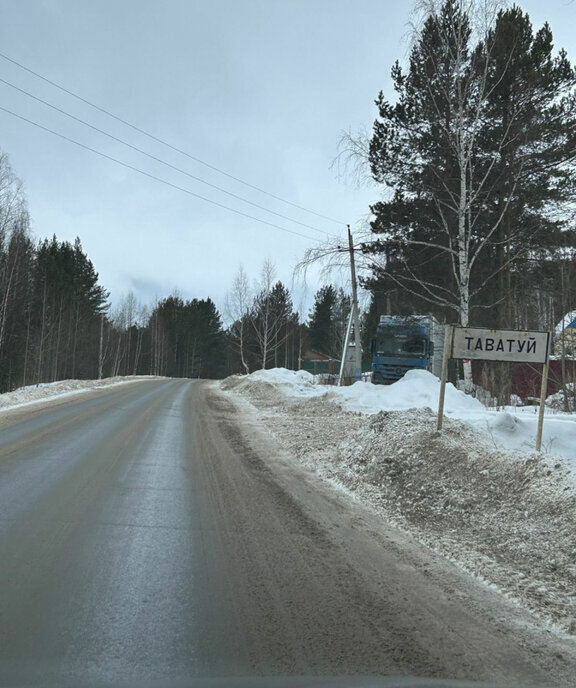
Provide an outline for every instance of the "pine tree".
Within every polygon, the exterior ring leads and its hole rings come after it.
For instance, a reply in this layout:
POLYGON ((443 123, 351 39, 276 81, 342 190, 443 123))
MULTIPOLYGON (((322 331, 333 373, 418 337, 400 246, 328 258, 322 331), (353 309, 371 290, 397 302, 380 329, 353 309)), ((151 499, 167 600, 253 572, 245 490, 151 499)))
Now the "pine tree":
POLYGON ((195 356, 192 360, 192 376, 207 378, 219 378, 224 375, 225 367, 225 339, 220 315, 213 301, 208 298, 200 300, 194 299, 186 304, 189 315, 189 321, 193 335, 193 340, 195 356))
POLYGON ((331 340, 331 348, 329 354, 332 358, 340 359, 343 352, 347 328, 351 310, 351 298, 341 287, 337 290, 335 303, 332 316, 331 340))
POLYGON ((486 114, 489 124, 480 143, 483 150, 496 161, 493 172, 498 181, 490 201, 493 216, 500 217, 496 241, 490 248, 490 256, 480 268, 491 278, 496 272, 499 278, 490 280, 482 297, 485 302, 499 301, 498 326, 511 327, 524 325, 515 310, 513 294, 519 282, 540 263, 550 257, 556 258, 566 241, 566 222, 559 220, 567 200, 573 197, 574 181, 573 159, 576 149, 576 109, 573 91, 576 84, 575 72, 563 50, 554 58, 552 34, 547 24, 534 34, 528 15, 517 6, 499 13, 495 26, 486 39, 476 50, 476 64, 487 72, 489 93, 486 114))
POLYGON ((98 275, 84 251, 78 238, 73 246, 68 242, 59 242, 54 235, 51 240, 42 241, 36 251, 31 312, 36 382, 63 379, 67 377, 96 377, 98 368, 97 361, 97 335, 101 316, 106 312, 108 293, 98 282, 98 275))
POLYGON ((158 303, 152 312, 148 326, 151 331, 152 351, 151 361, 153 374, 167 375, 173 377, 191 377, 216 378, 224 375, 225 365, 225 339, 220 316, 214 303, 210 298, 203 300, 195 299, 185 302, 175 294, 158 303))
MULTIPOLYGON (((366 249, 375 253, 375 275, 383 289, 398 288, 397 309, 436 313, 440 317, 469 324, 473 307, 487 309, 502 297, 499 291, 511 281, 515 266, 534 258, 536 253, 559 245, 558 225, 550 214, 566 201, 574 179, 572 160, 576 151, 576 108, 573 93, 575 74, 564 53, 553 59, 551 33, 547 25, 533 37, 529 20, 517 7, 499 14, 495 26, 472 48, 472 26, 459 1, 447 0, 439 12, 430 13, 412 50, 406 73, 396 63, 392 72, 398 102, 390 105, 381 93, 377 101, 379 113, 370 145, 370 165, 375 180, 392 188, 392 197, 373 206, 375 242, 366 249)), ((490 321, 490 310, 481 310, 473 316, 477 323, 490 321)))

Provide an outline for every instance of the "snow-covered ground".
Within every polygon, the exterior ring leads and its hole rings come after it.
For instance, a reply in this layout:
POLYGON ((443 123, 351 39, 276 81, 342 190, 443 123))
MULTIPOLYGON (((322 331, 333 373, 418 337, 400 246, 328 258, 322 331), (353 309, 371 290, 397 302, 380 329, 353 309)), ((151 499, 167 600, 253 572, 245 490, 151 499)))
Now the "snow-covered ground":
MULTIPOLYGON (((347 387, 326 386, 315 384, 314 376, 305 371, 294 371, 279 368, 255 373, 238 378, 237 391, 248 390, 253 386, 276 390, 289 399, 304 399, 322 396, 328 401, 338 404, 343 410, 368 414, 373 414, 383 411, 403 411, 416 408, 427 408, 436 413, 440 388, 440 380, 425 370, 411 370, 397 383, 387 386, 359 382, 347 387)), ((501 408, 487 408, 478 400, 456 389, 452 384, 448 383, 446 387, 444 413, 447 417, 464 421, 482 435, 485 441, 493 448, 508 449, 530 454, 535 450, 538 415, 538 406, 509 406, 501 408)), ((542 452, 556 463, 559 459, 576 476, 576 413, 563 413, 547 407, 545 411, 542 444, 542 452)))
POLYGON ((49 383, 41 383, 20 388, 8 393, 0 394, 0 411, 12 409, 43 401, 85 393, 90 390, 110 387, 152 378, 148 376, 125 376, 121 377, 106 378, 101 380, 67 380, 49 383))
POLYGON ((221 385, 243 404, 248 404, 291 456, 355 498, 360 498, 429 546, 569 633, 576 634, 576 415, 546 410, 542 453, 534 452, 537 414, 535 407, 490 409, 448 384, 446 392, 443 433, 435 431, 440 380, 425 371, 410 371, 401 381, 386 387, 362 382, 343 388, 318 385, 310 373, 275 369, 226 379, 221 385))

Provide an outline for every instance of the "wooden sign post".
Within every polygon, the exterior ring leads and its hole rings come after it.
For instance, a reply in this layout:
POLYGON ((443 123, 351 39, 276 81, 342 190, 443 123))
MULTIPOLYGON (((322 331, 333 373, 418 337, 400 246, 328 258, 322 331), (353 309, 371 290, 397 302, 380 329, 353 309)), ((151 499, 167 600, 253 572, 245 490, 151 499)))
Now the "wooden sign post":
POLYGON ((442 429, 446 382, 447 378, 449 361, 452 355, 453 337, 454 329, 454 325, 446 325, 445 330, 443 357, 441 377, 441 384, 439 400, 437 427, 438 432, 442 429))
POLYGON ((543 425, 545 405, 549 367, 549 359, 544 363, 543 368, 541 390, 538 423, 536 441, 536 451, 540 452, 541 448, 543 425))
POLYGON ((438 432, 442 429, 446 379, 449 358, 460 359, 542 363, 543 367, 539 415, 536 442, 536 450, 541 451, 542 430, 547 387, 551 333, 539 331, 495 330, 476 328, 468 328, 446 325, 443 362, 437 424, 438 432))

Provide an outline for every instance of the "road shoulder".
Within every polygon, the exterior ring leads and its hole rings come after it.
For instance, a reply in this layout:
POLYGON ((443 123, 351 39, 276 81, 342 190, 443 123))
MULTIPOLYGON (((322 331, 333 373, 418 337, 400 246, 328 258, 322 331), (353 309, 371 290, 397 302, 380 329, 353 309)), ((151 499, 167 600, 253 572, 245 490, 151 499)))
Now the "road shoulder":
MULTIPOLYGON (((386 557, 393 552, 402 571, 418 572, 421 577, 417 584, 424 592, 427 584, 444 605, 462 605, 477 625, 491 628, 496 637, 505 638, 516 645, 526 657, 540 666, 563 685, 570 685, 576 670, 576 660, 573 638, 547 623, 484 581, 471 575, 444 554, 433 550, 417 528, 410 528, 408 523, 400 523, 395 512, 378 503, 380 496, 374 486, 365 490, 346 487, 346 466, 337 471, 329 456, 342 441, 361 426, 361 419, 350 413, 345 428, 339 427, 341 419, 335 409, 308 408, 296 410, 280 400, 276 404, 266 403, 259 405, 233 392, 220 390, 218 383, 212 383, 211 393, 224 395, 235 410, 241 430, 268 460, 269 467, 290 492, 331 537, 352 565, 363 572, 370 571, 376 577, 386 570, 386 557), (327 459, 323 469, 309 459, 309 448, 327 459), (360 533, 363 543, 360 549, 355 544, 360 533), (264 450, 267 444, 274 449, 264 450)), ((437 614, 446 614, 447 608, 437 614)))

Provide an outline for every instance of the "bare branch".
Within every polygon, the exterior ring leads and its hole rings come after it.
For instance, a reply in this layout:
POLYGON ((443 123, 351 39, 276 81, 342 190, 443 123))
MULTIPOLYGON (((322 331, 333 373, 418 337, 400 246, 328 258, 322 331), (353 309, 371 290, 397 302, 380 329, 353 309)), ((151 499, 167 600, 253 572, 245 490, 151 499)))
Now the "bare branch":
POLYGON ((374 185, 374 181, 371 174, 369 158, 370 136, 366 129, 362 128, 356 134, 352 134, 350 129, 342 132, 338 145, 338 153, 331 163, 330 168, 336 170, 338 180, 343 180, 351 179, 356 187, 360 187, 374 185))

